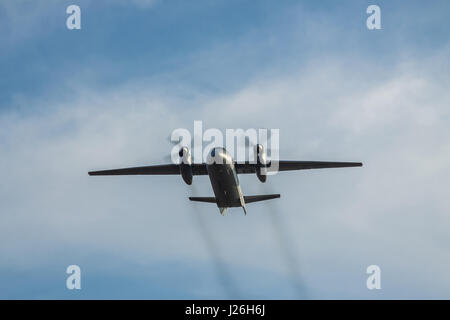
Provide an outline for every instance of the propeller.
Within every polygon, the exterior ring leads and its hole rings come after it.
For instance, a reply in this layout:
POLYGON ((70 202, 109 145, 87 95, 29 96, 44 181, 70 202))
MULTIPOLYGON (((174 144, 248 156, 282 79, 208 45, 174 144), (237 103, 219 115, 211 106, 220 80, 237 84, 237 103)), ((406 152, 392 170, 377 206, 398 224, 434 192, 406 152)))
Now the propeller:
MULTIPOLYGON (((166 137, 167 142, 172 145, 171 146, 170 151, 168 155, 164 156, 164 161, 167 162, 173 162, 175 161, 172 160, 181 158, 182 156, 180 153, 181 148, 186 146, 185 145, 181 145, 179 149, 175 150, 172 149, 180 143, 180 139, 176 140, 172 140, 172 135, 170 135, 166 137), (172 152, 174 153, 172 156, 172 152)), ((196 141, 200 141, 203 145, 203 141, 202 138, 197 135, 195 137, 196 141)), ((193 146, 194 141, 191 137, 191 141, 188 143, 193 146)), ((178 162, 174 162, 176 163, 178 163, 178 162)))
MULTIPOLYGON (((236 160, 242 161, 247 159, 239 159, 241 154, 252 158, 248 159, 249 160, 255 161, 257 153, 261 154, 263 152, 273 154, 271 149, 267 146, 272 145, 272 131, 266 128, 261 129, 257 130, 257 135, 260 137, 251 137, 245 134, 241 134, 238 138, 235 147, 237 152, 235 155, 236 160), (242 140, 242 135, 245 137, 242 140)), ((172 146, 168 155, 164 156, 164 162, 174 162, 175 159, 179 159, 179 149, 175 150, 172 148, 180 143, 180 140, 172 140, 172 135, 168 135, 166 139, 172 146)), ((193 146, 194 141, 200 141, 200 145, 202 146, 202 153, 203 151, 203 137, 197 135, 190 141, 189 145, 193 146)), ((226 148, 226 141, 224 141, 225 145, 226 148)), ((232 150, 227 150, 233 153, 232 150)), ((276 135, 278 136, 278 132, 276 135)))
MULTIPOLYGON (((253 161, 257 161, 257 154, 264 154, 264 149, 266 155, 269 151, 272 155, 271 149, 267 146, 272 145, 271 141, 272 137, 271 130, 266 128, 258 129, 259 136, 256 141, 249 136, 244 134, 244 139, 238 139, 238 143, 237 147, 243 149, 244 147, 244 151, 252 148, 253 153, 250 153, 249 157, 253 155, 253 161)), ((266 159, 259 159, 262 160, 266 159)))

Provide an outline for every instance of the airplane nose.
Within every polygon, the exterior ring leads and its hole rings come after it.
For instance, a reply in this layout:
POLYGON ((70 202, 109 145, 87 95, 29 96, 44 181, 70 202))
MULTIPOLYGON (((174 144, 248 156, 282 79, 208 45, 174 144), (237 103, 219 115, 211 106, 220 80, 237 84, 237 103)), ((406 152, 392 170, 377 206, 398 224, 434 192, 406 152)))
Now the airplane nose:
POLYGON ((212 149, 208 156, 207 161, 208 164, 225 164, 230 162, 231 158, 224 148, 218 147, 212 149))

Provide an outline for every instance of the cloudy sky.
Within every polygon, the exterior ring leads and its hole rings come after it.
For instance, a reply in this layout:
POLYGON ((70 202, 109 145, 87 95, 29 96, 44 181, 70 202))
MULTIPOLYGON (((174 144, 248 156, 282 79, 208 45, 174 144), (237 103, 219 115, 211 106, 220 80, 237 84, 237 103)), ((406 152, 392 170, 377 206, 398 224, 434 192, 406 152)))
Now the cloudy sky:
POLYGON ((0 298, 63 299, 118 298, 157 299, 178 298, 304 298, 309 299, 450 298, 450 196, 450 42, 449 1, 380 1, 382 30, 367 30, 365 9, 376 1, 351 1, 149 0, 120 1, 1 0, 0 13, 0 298), (263 184, 253 175, 239 177, 244 194, 281 193, 281 199, 248 205, 246 217, 240 209, 230 209, 223 218, 214 205, 190 203, 186 197, 213 195, 207 176, 195 177, 193 186, 184 185, 179 176, 88 177, 88 170, 163 163, 172 148, 166 139, 176 127, 193 130, 194 120, 202 120, 205 128, 280 128, 280 157, 284 159, 362 161, 365 167, 280 173, 263 184), (66 290, 66 267, 73 264, 81 266, 82 290, 66 290), (73 3, 81 6, 81 30, 66 29, 66 8, 73 3), (366 268, 373 263, 381 268, 381 290, 366 289, 366 268))

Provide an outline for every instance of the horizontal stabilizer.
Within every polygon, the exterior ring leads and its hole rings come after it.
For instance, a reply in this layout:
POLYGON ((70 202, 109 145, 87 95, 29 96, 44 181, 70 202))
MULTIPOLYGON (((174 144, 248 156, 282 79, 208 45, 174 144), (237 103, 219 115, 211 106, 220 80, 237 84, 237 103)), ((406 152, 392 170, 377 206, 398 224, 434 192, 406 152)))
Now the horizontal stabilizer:
POLYGON ((280 198, 280 194, 269 194, 265 195, 260 195, 248 196, 244 196, 244 199, 245 203, 249 203, 261 201, 273 199, 278 198, 280 198))
POLYGON ((201 202, 216 203, 216 198, 214 197, 189 197, 189 200, 194 201, 201 202))

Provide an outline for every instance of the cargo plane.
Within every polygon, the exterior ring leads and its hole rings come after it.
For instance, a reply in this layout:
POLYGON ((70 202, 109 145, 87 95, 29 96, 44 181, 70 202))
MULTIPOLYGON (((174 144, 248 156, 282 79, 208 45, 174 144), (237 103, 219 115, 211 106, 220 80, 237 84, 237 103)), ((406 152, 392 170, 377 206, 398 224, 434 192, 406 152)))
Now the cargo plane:
POLYGON ((262 145, 257 143, 255 155, 256 161, 251 161, 238 162, 234 161, 228 152, 223 147, 216 147, 211 150, 208 155, 205 163, 193 163, 190 151, 187 147, 182 147, 179 152, 180 164, 172 164, 156 165, 116 169, 88 172, 92 176, 117 175, 180 175, 186 184, 191 185, 193 180, 193 176, 208 174, 215 197, 188 197, 192 201, 212 203, 217 205, 222 215, 224 215, 227 208, 234 207, 242 207, 246 215, 246 204, 249 203, 273 199, 280 198, 280 194, 272 194, 244 196, 239 183, 238 174, 255 174, 262 183, 266 182, 267 175, 275 171, 284 171, 329 168, 356 167, 362 166, 362 162, 339 162, 317 161, 266 161, 266 154, 262 145))

